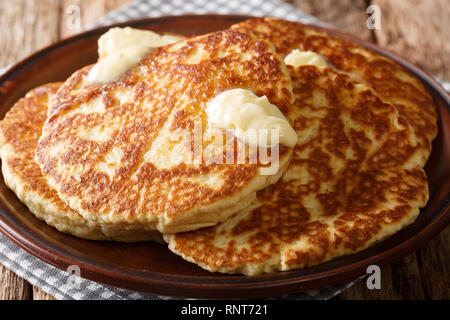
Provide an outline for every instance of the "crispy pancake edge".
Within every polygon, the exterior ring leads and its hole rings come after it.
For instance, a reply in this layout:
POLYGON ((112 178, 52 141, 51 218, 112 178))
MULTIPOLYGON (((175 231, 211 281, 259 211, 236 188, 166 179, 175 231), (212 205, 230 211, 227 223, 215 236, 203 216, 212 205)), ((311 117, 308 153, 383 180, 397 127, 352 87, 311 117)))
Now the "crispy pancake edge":
POLYGON ((129 230, 115 226, 100 226, 85 219, 62 202, 55 191, 47 183, 34 159, 34 150, 40 135, 41 128, 46 118, 47 104, 62 83, 50 83, 37 87, 29 92, 15 104, 0 123, 0 155, 2 159, 2 170, 4 178, 6 184, 29 209, 35 216, 61 232, 70 234, 80 238, 92 240, 112 240, 129 242, 152 240, 162 242, 161 235, 156 232, 144 230, 129 230))

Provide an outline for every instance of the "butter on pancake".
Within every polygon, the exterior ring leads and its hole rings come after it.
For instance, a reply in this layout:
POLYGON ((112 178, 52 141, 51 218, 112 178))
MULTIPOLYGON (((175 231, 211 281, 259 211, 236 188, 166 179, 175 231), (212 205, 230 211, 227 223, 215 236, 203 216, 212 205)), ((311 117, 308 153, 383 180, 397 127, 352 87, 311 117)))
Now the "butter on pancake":
POLYGON ((258 18, 244 21, 231 27, 234 29, 271 42, 281 56, 285 57, 296 49, 303 51, 311 51, 324 56, 334 68, 354 75, 355 79, 359 79, 373 88, 381 98, 392 103, 398 111, 409 123, 413 128, 419 143, 413 152, 418 164, 423 167, 431 152, 431 142, 437 134, 437 112, 432 98, 420 80, 409 72, 399 64, 355 42, 336 37, 309 26, 294 22, 273 18, 258 18))
MULTIPOLYGON (((292 83, 283 59, 276 53, 271 44, 263 40, 256 40, 245 34, 230 29, 193 38, 151 50, 140 62, 115 81, 104 84, 90 83, 87 78, 91 65, 76 72, 63 84, 52 104, 36 151, 37 159, 43 172, 64 202, 89 220, 100 224, 111 223, 154 229, 167 233, 181 232, 215 225, 249 206, 256 196, 256 192, 277 181, 285 170, 292 155, 292 147, 280 146, 277 171, 270 175, 261 174, 267 163, 226 163, 203 161, 199 163, 184 161, 183 152, 195 149, 208 150, 213 154, 199 154, 204 157, 222 159, 223 153, 216 148, 207 148, 214 142, 196 129, 198 124, 205 130, 207 125, 207 103, 223 91, 239 88, 249 90, 260 97, 266 96, 271 104, 275 105, 288 120, 292 122, 292 83)), ((237 138, 231 145, 239 145, 237 138)), ((224 138, 227 133, 219 132, 224 138)))
POLYGON ((110 29, 98 39, 98 46, 99 60, 89 72, 89 81, 101 83, 109 82, 117 80, 122 74, 132 67, 138 64, 141 59, 153 48, 170 44, 185 39, 183 36, 171 35, 160 35, 152 31, 146 30, 142 30, 129 27, 122 28, 116 27, 110 29))
POLYGON ((120 50, 126 48, 138 46, 153 47, 153 48, 162 46, 177 42, 186 39, 184 36, 171 34, 165 34, 161 35, 152 31, 139 29, 128 27, 115 27, 110 29, 99 38, 98 43, 98 50, 99 58, 101 59, 105 57, 109 54, 120 50))
POLYGON ((209 124, 216 126, 220 128, 232 131, 236 137, 253 145, 264 148, 273 147, 277 144, 281 144, 290 147, 294 147, 297 140, 297 134, 292 128, 289 122, 280 110, 274 105, 270 103, 266 96, 259 97, 252 92, 248 90, 238 88, 225 91, 214 97, 208 104, 206 111, 209 124))
POLYGON ((0 122, 0 156, 2 160, 2 170, 6 185, 15 192, 18 197, 30 210, 35 216, 62 232, 71 234, 78 237, 93 240, 140 241, 152 240, 161 241, 161 235, 154 231, 130 229, 120 225, 106 225, 100 226, 85 219, 60 200, 56 191, 49 186, 46 180, 42 175, 39 166, 35 160, 35 149, 40 136, 42 127, 46 119, 47 105, 62 83, 50 83, 34 89, 16 103, 0 122))
POLYGON ((314 52, 310 51, 302 51, 295 49, 286 56, 284 60, 286 64, 294 67, 298 67, 304 65, 314 65, 318 67, 327 67, 329 66, 324 57, 314 52))

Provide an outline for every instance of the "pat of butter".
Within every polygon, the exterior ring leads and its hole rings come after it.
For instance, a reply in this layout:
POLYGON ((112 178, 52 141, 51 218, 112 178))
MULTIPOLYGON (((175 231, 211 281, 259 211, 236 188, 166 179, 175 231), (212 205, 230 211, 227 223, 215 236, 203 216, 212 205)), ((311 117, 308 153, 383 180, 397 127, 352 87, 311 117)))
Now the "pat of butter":
POLYGON ((329 66, 327 62, 323 56, 314 52, 310 51, 301 51, 295 48, 290 54, 286 56, 284 60, 286 65, 290 65, 294 67, 297 67, 305 65, 314 65, 318 67, 327 67, 329 66))
POLYGON ((170 44, 182 40, 183 38, 171 35, 160 35, 154 32, 145 30, 136 29, 129 27, 122 28, 118 27, 110 29, 98 39, 98 49, 99 57, 102 58, 115 51, 130 47, 140 46, 151 47, 158 47, 170 44))
POLYGON ((297 139, 297 134, 280 110, 274 105, 270 103, 266 96, 259 97, 249 90, 241 89, 233 89, 222 92, 212 99, 208 104, 206 110, 209 124, 227 130, 231 130, 236 137, 252 145, 257 145, 261 147, 272 147, 279 143, 291 147, 295 146, 297 139), (277 139, 272 139, 273 132, 277 133, 277 139))
POLYGON ((115 27, 111 29, 100 37, 98 41, 98 46, 99 60, 95 66, 90 70, 88 77, 88 82, 97 82, 102 83, 115 81, 124 73, 131 68, 138 64, 141 59, 153 48, 176 42, 182 40, 182 38, 170 35, 165 35, 161 36, 154 32, 150 31, 136 29, 128 27, 122 28, 115 27))

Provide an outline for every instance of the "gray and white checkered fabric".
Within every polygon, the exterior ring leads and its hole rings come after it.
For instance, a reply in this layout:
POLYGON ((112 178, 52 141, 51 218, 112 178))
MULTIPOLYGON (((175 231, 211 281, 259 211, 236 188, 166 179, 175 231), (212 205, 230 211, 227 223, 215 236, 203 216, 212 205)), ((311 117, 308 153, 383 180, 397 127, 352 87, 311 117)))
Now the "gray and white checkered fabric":
POLYGON ((313 17, 308 15, 289 4, 276 0, 192 0, 188 1, 182 0, 137 0, 131 4, 112 12, 98 20, 94 26, 105 25, 146 17, 156 17, 168 15, 197 14, 205 14, 209 13, 224 14, 240 14, 256 16, 270 16, 283 18, 289 20, 298 21, 311 24, 328 25, 313 17))
MULTIPOLYGON (((126 299, 153 300, 170 299, 169 297, 157 296, 115 288, 101 284, 75 276, 71 273, 57 269, 28 253, 0 234, 0 263, 35 286, 58 299, 96 300, 103 299, 122 300, 126 299)), ((190 1, 180 0, 139 0, 112 12, 98 20, 92 27, 111 24, 144 17, 155 17, 169 15, 217 13, 222 14, 246 14, 254 16, 273 16, 310 24, 327 25, 315 18, 304 13, 291 5, 275 0, 194 0, 190 1)), ((276 299, 330 299, 361 279, 357 279, 346 283, 316 290, 280 297, 276 299)), ((450 83, 441 81, 438 79, 447 91, 450 91, 450 83)), ((0 69, 0 75, 8 69, 6 68, 0 69)), ((83 270, 81 270, 81 277, 83 276, 83 270)))
MULTIPOLYGON (((58 269, 33 256, 13 243, 4 236, 0 234, 0 261, 4 266, 29 282, 57 299, 95 300, 101 300, 105 299, 116 300, 162 300, 171 299, 170 297, 158 296, 121 289, 101 284, 85 279, 76 276, 71 273, 58 269)), ((357 280, 350 282, 318 290, 313 290, 297 294, 283 296, 275 299, 328 299, 338 294, 353 284, 357 280)), ((83 270, 81 270, 81 277, 83 274, 83 270)))

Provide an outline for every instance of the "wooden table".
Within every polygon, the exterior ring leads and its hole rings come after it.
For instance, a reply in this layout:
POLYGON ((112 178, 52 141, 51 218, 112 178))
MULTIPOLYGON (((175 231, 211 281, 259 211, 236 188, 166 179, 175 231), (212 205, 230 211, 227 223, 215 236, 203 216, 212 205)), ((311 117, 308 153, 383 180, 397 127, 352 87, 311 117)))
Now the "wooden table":
MULTIPOLYGON (((445 0, 292 0, 289 2, 308 13, 310 13, 340 29, 377 43, 381 46, 392 50, 427 71, 450 82, 450 1, 445 0), (367 15, 366 11, 368 4, 377 4, 381 10, 381 30, 369 30, 366 26, 367 15)), ((130 2, 130 0, 0 0, 0 28, 2 35, 0 42, 0 67, 8 65, 57 40, 79 32, 108 12, 130 2), (78 9, 81 16, 77 20, 78 9)), ((450 299, 450 226, 449 226, 423 248, 392 265, 382 269, 381 290, 368 290, 363 280, 334 299, 450 299)), ((0 264, 0 299, 54 299, 10 271, 0 264)))

